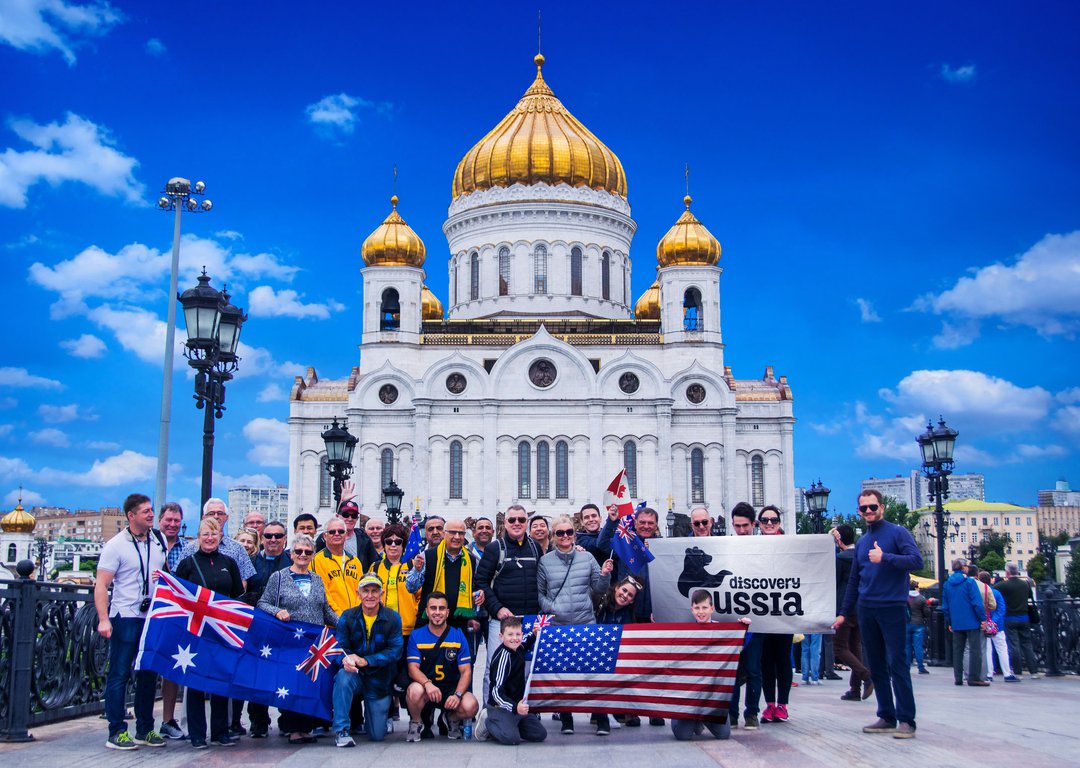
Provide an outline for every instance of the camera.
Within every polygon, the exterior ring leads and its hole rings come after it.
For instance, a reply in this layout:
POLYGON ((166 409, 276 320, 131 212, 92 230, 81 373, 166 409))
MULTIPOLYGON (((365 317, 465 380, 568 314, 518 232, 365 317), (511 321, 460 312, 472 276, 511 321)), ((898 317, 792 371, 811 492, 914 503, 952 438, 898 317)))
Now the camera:
POLYGON ((150 596, 145 596, 140 603, 139 609, 141 613, 148 612, 150 608, 152 600, 150 596))

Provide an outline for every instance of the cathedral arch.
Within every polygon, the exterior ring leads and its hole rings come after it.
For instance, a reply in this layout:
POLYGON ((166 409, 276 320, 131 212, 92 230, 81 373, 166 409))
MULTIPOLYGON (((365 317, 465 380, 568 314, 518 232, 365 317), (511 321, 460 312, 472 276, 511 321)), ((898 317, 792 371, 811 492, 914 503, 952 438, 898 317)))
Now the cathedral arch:
POLYGON ((499 247, 498 258, 499 295, 504 296, 509 295, 510 291, 511 275, 511 267, 510 250, 506 245, 499 247))
POLYGON ((701 291, 695 287, 688 287, 684 293, 683 304, 684 316, 683 329, 686 331, 700 331, 704 329, 702 313, 702 298, 701 291))
POLYGON ((380 304, 380 331, 396 331, 400 329, 401 315, 400 301, 398 291, 393 288, 386 288, 382 294, 380 304))
POLYGON ((576 296, 583 296, 582 269, 583 255, 580 247, 575 246, 571 249, 570 260, 570 275, 571 295, 576 296))
POLYGON ((478 300, 480 296, 480 274, 479 253, 475 251, 471 254, 469 263, 470 267, 470 300, 478 300))

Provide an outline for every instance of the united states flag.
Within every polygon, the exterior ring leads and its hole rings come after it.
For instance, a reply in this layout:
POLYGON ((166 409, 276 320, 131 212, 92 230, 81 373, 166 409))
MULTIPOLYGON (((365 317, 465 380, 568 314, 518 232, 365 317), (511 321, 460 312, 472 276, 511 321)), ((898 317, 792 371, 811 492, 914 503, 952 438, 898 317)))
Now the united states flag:
POLYGON ((624 713, 645 716, 721 722, 726 718, 745 633, 745 625, 737 623, 688 623, 621 625, 567 625, 546 627, 538 641, 526 698, 530 708, 547 711, 624 713))

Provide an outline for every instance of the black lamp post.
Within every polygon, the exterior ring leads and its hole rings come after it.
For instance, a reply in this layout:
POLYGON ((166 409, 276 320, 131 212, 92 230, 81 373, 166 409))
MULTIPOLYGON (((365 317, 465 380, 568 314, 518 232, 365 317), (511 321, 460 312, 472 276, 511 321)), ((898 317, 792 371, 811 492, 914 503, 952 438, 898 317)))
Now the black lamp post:
MULTIPOLYGON (((386 519, 388 524, 397 524, 401 522, 401 505, 404 494, 403 490, 397 486, 395 482, 391 479, 390 483, 382 490, 386 506, 386 519)), ((420 515, 418 509, 416 515, 420 515)))
POLYGON ((827 486, 826 488, 819 479, 816 483, 812 483, 809 490, 804 493, 813 524, 813 533, 824 533, 824 528, 823 519, 827 509, 829 495, 831 491, 827 486))
MULTIPOLYGON (((946 576, 945 561, 945 545, 946 529, 949 522, 943 505, 948 496, 948 477, 952 471, 954 462, 953 452, 958 432, 946 426, 944 419, 940 417, 936 429, 929 421, 925 432, 917 437, 923 460, 923 470, 929 481, 929 494, 935 501, 934 520, 935 534, 937 549, 937 568, 940 594, 943 594, 943 587, 946 576)), ((953 523, 954 535, 959 524, 953 523)))
POLYGON ((39 538, 35 540, 34 547, 38 563, 37 570, 37 581, 45 581, 45 574, 49 559, 49 542, 43 538, 39 538))
POLYGON ((335 415, 331 425, 322 434, 327 453, 327 469, 333 480, 333 491, 335 510, 340 503, 341 499, 341 482, 350 476, 353 468, 352 461, 354 450, 359 439, 349 433, 345 419, 339 425, 335 415))
POLYGON ((191 367, 196 371, 194 396, 197 408, 204 409, 201 503, 205 504, 212 494, 212 479, 215 418, 221 418, 225 409, 225 384, 230 381, 238 367, 239 358, 236 353, 241 328, 247 317, 241 309, 231 304, 229 293, 219 292, 210 286, 210 279, 204 268, 197 285, 178 296, 183 308, 188 339, 185 348, 185 354, 191 367))

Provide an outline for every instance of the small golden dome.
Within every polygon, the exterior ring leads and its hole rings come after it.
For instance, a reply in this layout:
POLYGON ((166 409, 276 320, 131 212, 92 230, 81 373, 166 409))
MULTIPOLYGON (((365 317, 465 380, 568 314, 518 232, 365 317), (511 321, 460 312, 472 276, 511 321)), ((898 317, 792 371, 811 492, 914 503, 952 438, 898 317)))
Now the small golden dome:
POLYGON ((422 267, 425 261, 426 249, 422 240, 408 225, 396 210, 398 198, 395 194, 391 199, 392 211, 380 226, 366 238, 361 249, 361 254, 366 266, 403 266, 422 267))
POLYGON ((683 200, 686 209, 677 221, 659 242, 657 248, 657 260, 661 268, 680 265, 715 266, 719 262, 721 254, 721 244, 690 211, 691 198, 688 194, 683 200))
POLYGON ((444 319, 443 306, 441 302, 427 286, 423 285, 421 294, 422 314, 422 320, 435 320, 440 321, 444 319))
POLYGON ((534 59, 537 67, 536 79, 512 111, 471 149, 458 164, 452 186, 452 199, 480 190, 496 187, 508 187, 516 183, 530 185, 539 183, 560 184, 604 190, 627 198, 627 183, 625 173, 617 156, 571 114, 564 107, 542 77, 543 56, 538 53, 534 59))
POLYGON ((651 286, 645 290, 635 305, 634 312, 635 319, 642 320, 659 320, 661 315, 659 277, 651 286))
POLYGON ((14 509, 0 518, 0 530, 6 533, 32 533, 36 525, 36 520, 34 516, 24 510, 20 501, 14 509))

